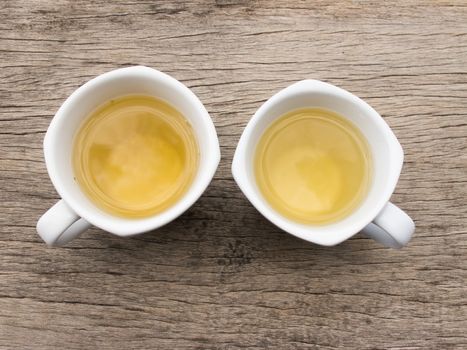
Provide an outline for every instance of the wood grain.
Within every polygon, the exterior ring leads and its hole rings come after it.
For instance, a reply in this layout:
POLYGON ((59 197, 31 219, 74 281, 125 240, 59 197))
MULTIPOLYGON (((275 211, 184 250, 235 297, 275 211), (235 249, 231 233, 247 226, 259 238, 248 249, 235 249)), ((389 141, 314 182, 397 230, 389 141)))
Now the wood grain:
POLYGON ((173 2, 159 1, 46 1, 3 0, 0 7, 0 272, 0 349, 395 349, 467 349, 467 205, 467 3, 463 1, 411 1, 377 2, 355 1, 240 1, 229 0, 173 2), (119 238, 94 228, 65 248, 48 249, 34 232, 37 218, 59 198, 48 178, 42 155, 42 139, 54 113, 71 92, 94 76, 117 67, 141 64, 162 70, 187 84, 200 98, 212 116, 222 145, 222 160, 212 185, 197 203, 178 220, 157 231, 130 239, 119 238), (360 235, 332 249, 301 242, 270 224, 248 203, 231 178, 230 166, 235 146, 246 123, 263 101, 285 86, 303 78, 316 78, 336 84, 362 97, 379 111, 395 132, 405 151, 405 166, 393 200, 413 217, 418 227, 411 245, 400 251, 386 249, 360 235))

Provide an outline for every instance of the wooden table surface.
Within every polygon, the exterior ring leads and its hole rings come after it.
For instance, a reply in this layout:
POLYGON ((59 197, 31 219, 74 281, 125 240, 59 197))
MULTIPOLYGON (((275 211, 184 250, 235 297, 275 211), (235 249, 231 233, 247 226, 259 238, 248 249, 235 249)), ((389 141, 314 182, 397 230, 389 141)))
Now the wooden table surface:
POLYGON ((467 349, 467 3, 463 1, 375 2, 353 1, 239 1, 229 0, 174 2, 164 1, 42 1, 2 0, 0 8, 0 270, 0 349, 370 349, 467 349), (197 94, 212 116, 221 143, 222 159, 213 182, 199 201, 180 218, 161 229, 126 240, 96 229, 90 230, 64 248, 47 248, 34 231, 37 218, 59 199, 47 175, 42 152, 43 136, 56 110, 71 92, 94 76, 113 69, 140 64, 160 69, 183 82, 197 94), (369 102, 391 126, 405 150, 405 165, 392 201, 412 215, 418 228, 410 245, 401 251, 387 249, 360 235, 336 247, 325 248, 303 242, 274 227, 253 208, 235 185, 229 168, 234 150, 244 127, 256 109, 275 92, 302 78, 320 79, 345 88, 369 102))

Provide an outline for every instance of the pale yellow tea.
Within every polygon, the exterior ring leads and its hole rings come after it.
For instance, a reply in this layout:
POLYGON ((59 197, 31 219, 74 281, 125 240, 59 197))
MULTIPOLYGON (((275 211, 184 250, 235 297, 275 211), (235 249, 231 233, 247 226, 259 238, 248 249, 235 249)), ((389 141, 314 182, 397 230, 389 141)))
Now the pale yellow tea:
POLYGON ((144 217, 159 213, 176 203, 186 192, 192 182, 197 170, 199 154, 197 142, 193 129, 184 116, 173 107, 163 101, 149 96, 129 95, 109 101, 90 114, 76 135, 74 145, 73 158, 75 177, 81 187, 93 202, 102 209, 114 215, 130 218, 144 217))
POLYGON ((371 155, 365 139, 359 130, 350 122, 341 116, 330 111, 316 108, 308 108, 289 112, 270 125, 261 138, 257 146, 254 163, 256 180, 262 194, 272 207, 282 215, 292 220, 307 224, 326 224, 338 221, 350 214, 358 207, 367 193, 371 179, 371 155))

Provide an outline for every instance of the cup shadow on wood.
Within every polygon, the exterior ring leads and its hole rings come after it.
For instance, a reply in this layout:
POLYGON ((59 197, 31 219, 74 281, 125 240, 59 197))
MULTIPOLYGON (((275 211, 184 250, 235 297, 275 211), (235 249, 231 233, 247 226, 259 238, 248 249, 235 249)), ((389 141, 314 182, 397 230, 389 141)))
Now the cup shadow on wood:
POLYGON ((361 263, 372 259, 380 250, 375 248, 370 240, 358 237, 333 247, 322 247, 299 239, 283 231, 272 224, 254 208, 237 188, 233 179, 214 179, 211 185, 199 200, 186 212, 174 221, 154 231, 128 238, 117 237, 99 230, 93 230, 68 247, 72 249, 78 244, 81 251, 84 245, 90 244, 92 258, 113 269, 118 265, 122 273, 132 273, 139 268, 147 268, 151 266, 163 273, 161 266, 171 266, 179 270, 181 274, 202 271, 219 274, 222 278, 251 269, 255 270, 272 269, 319 269, 357 261, 361 263))

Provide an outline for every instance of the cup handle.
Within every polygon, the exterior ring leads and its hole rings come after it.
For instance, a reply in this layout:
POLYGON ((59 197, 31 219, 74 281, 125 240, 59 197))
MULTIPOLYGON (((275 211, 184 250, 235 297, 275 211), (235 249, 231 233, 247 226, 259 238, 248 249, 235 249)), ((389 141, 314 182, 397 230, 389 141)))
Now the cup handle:
POLYGON ((60 200, 45 213, 41 217, 38 221, 36 227, 38 235, 50 246, 61 246, 69 242, 91 227, 92 225, 84 219, 79 217, 63 200, 60 200))
POLYGON ((390 202, 388 202, 375 219, 362 230, 362 233, 387 247, 399 249, 406 245, 410 240, 415 229, 415 225, 412 219, 402 210, 390 202))

